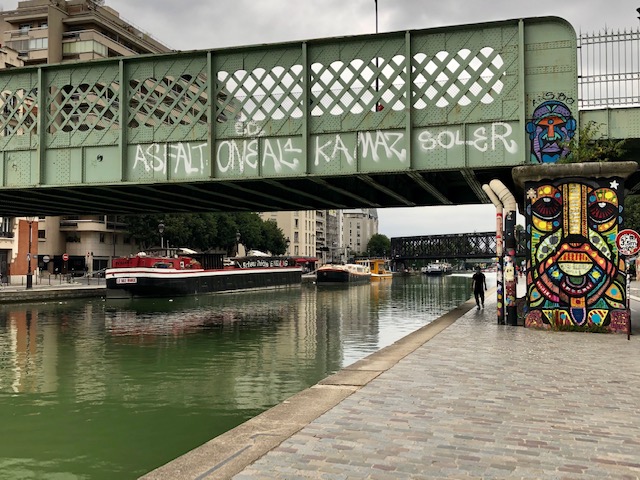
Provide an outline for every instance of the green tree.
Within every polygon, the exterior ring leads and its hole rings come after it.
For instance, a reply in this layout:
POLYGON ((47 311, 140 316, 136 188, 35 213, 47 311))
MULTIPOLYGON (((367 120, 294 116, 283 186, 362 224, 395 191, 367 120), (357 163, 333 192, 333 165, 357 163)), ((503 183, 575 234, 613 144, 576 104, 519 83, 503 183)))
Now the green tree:
POLYGON ((217 240, 215 244, 210 246, 208 250, 212 250, 217 247, 225 250, 229 256, 236 255, 236 235, 240 230, 236 216, 230 213, 216 213, 217 225, 217 240))
POLYGON ((386 236, 382 234, 374 234, 370 239, 367 245, 367 251, 370 256, 381 256, 390 254, 391 244, 390 239, 386 236))
POLYGON ((597 162, 616 161, 621 159, 625 153, 624 146, 626 140, 614 140, 606 138, 600 131, 603 124, 592 121, 587 123, 584 127, 580 128, 577 135, 572 138, 568 144, 570 151, 569 156, 561 160, 557 163, 597 162))
POLYGON ((285 237, 283 232, 274 220, 268 220, 262 223, 262 228, 263 232, 262 237, 264 242, 263 246, 264 250, 270 252, 274 255, 282 255, 286 253, 287 246, 285 237))
POLYGON ((175 247, 186 247, 205 252, 210 251, 225 250, 229 256, 236 254, 237 233, 241 234, 239 243, 244 246, 246 250, 255 249, 271 252, 275 254, 283 254, 286 250, 286 241, 283 233, 273 221, 263 222, 257 213, 241 212, 239 213, 209 213, 146 215, 125 216, 129 232, 142 249, 146 249, 160 245, 161 238, 158 227, 161 222, 164 226, 163 238, 165 245, 169 244, 175 247))
POLYGON ((164 225, 164 216, 158 215, 129 215, 124 217, 124 220, 127 224, 127 229, 134 240, 143 250, 156 246, 160 246, 161 236, 158 229, 158 224, 163 223, 164 225))
POLYGON ((262 226, 263 222, 258 214, 250 212, 241 212, 235 214, 235 218, 238 229, 241 235, 240 242, 245 248, 247 252, 252 249, 263 250, 265 247, 264 240, 262 236, 263 230, 262 226))
POLYGON ((624 201, 623 220, 624 228, 628 228, 637 231, 635 232, 640 232, 640 195, 627 195, 624 201))
POLYGON ((165 245, 169 244, 175 247, 186 247, 204 251, 218 244, 217 225, 217 214, 211 213, 198 213, 196 214, 138 215, 125 217, 129 232, 139 245, 144 249, 160 245, 162 236, 165 245), (164 224, 164 233, 160 235, 158 224, 164 224))

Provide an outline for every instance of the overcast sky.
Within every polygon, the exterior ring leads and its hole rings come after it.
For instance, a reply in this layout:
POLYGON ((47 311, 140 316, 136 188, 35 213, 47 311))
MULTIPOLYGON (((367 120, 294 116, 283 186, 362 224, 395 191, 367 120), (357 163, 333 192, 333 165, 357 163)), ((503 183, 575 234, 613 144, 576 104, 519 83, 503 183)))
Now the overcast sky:
MULTIPOLYGON (((181 50, 195 50, 371 33, 375 33, 375 0, 369 0, 131 0, 106 0, 105 4, 118 11, 124 19, 146 31, 171 48, 181 50)), ((566 0, 542 2, 518 0, 378 0, 378 23, 380 32, 408 30, 538 16, 559 16, 569 21, 577 32, 592 32, 607 28, 615 30, 637 28, 639 24, 636 8, 640 7, 640 0, 566 0)), ((379 210, 379 231, 389 237, 489 231, 495 229, 495 208, 491 205, 430 207, 379 210)), ((0 5, 6 10, 16 9, 17 0, 0 0, 0 5)))

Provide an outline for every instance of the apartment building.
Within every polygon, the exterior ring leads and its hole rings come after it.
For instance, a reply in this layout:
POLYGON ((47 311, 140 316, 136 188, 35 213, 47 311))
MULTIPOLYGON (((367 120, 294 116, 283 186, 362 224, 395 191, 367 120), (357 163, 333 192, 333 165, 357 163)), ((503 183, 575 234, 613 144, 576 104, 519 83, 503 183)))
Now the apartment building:
POLYGON ((278 226, 283 232, 288 241, 288 246, 287 255, 316 257, 316 210, 308 211, 293 211, 271 212, 264 212, 259 214, 263 221, 271 220, 276 222, 278 226))
MULTIPOLYGON (((260 214, 262 219, 275 221, 290 241, 288 255, 315 256, 320 263, 343 263, 347 261, 349 252, 348 235, 345 236, 344 210, 315 210, 313 211, 279 212, 268 212, 260 214)), ((355 232, 367 232, 366 243, 377 230, 377 212, 373 209, 376 222, 366 221, 362 217, 370 218, 371 214, 362 214, 362 210, 351 210, 351 224, 355 232)), ((354 242, 358 237, 354 233, 354 242)))
POLYGON ((0 44, 0 69, 14 68, 24 66, 24 62, 17 51, 5 45, 0 44))
POLYGON ((378 220, 377 209, 360 209, 344 210, 343 244, 349 253, 361 254, 365 253, 369 241, 373 235, 378 233, 378 220))
POLYGON ((2 44, 18 52, 25 65, 35 65, 49 63, 58 63, 71 60, 85 60, 150 53, 167 52, 171 50, 148 34, 119 17, 118 12, 96 0, 28 0, 19 2, 16 10, 4 11, 0 12, 0 36, 2 44))
MULTIPOLYGON (((98 0, 27 0, 18 2, 16 10, 0 11, 0 67, 5 68, 143 54, 167 52, 171 49, 119 16, 118 12, 98 0)), ((76 217, 40 217, 31 224, 37 237, 31 250, 36 266, 34 271, 46 270, 52 273, 95 271, 106 267, 113 257, 131 253, 136 250, 119 218, 106 215, 76 217), (68 254, 69 261, 62 261, 63 254, 68 254)), ((0 273, 5 280, 12 279, 12 283, 19 283, 26 274, 24 243, 18 238, 24 231, 25 219, 3 218, 0 228, 0 273)))

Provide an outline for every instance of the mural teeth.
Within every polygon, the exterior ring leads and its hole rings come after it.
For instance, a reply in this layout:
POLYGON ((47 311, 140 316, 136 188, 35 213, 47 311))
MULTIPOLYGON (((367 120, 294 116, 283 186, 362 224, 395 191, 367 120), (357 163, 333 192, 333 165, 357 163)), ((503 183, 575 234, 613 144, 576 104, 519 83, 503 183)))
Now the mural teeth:
POLYGON ((582 252, 569 252, 571 251, 562 253, 562 254, 558 260, 560 262, 574 262, 587 263, 591 263, 591 259, 586 253, 582 252))
POLYGON ((565 262, 558 262, 558 266, 561 271, 568 275, 575 277, 581 277, 585 275, 592 269, 593 265, 591 262, 587 263, 565 262))

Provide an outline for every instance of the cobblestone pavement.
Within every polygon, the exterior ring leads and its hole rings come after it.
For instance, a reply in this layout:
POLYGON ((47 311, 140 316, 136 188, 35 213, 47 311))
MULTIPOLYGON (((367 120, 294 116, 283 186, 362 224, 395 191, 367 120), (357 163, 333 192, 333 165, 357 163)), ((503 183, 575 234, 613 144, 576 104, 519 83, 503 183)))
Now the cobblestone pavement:
POLYGON ((640 479, 640 336, 617 335, 539 331, 495 324, 495 303, 483 311, 473 310, 389 369, 234 476, 235 480, 264 479, 405 479, 462 478, 585 479, 640 479))

